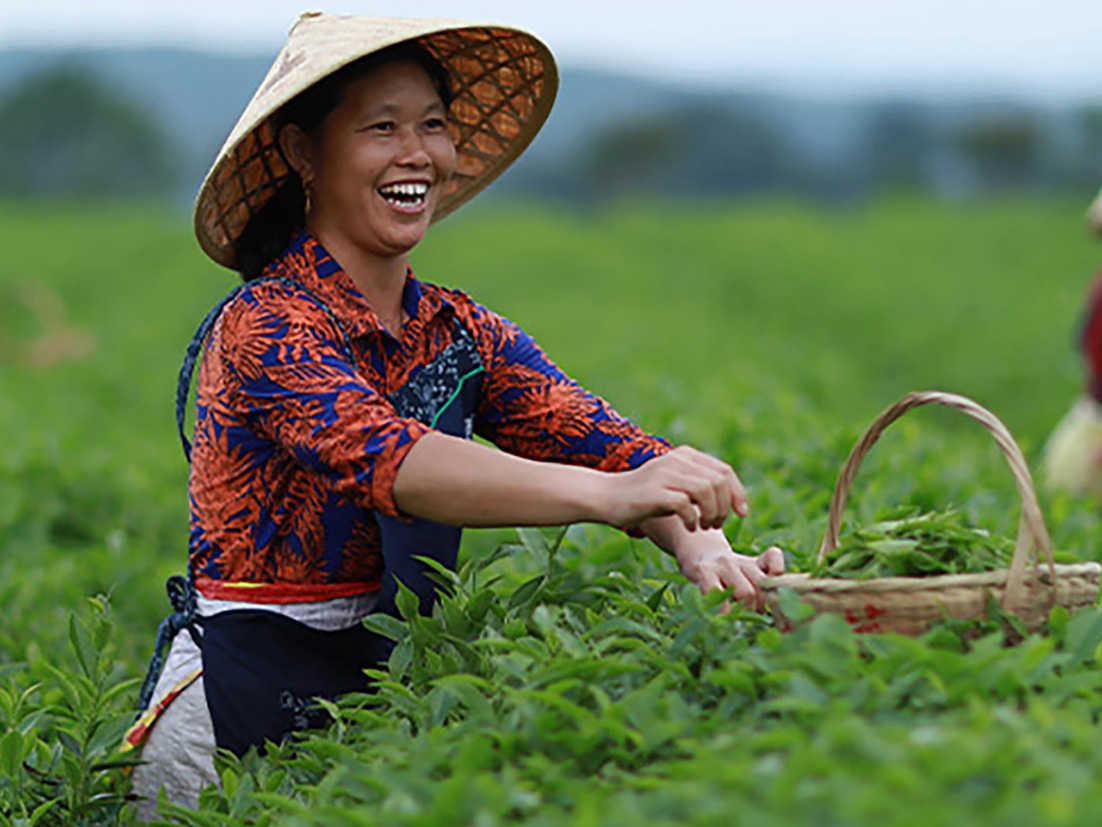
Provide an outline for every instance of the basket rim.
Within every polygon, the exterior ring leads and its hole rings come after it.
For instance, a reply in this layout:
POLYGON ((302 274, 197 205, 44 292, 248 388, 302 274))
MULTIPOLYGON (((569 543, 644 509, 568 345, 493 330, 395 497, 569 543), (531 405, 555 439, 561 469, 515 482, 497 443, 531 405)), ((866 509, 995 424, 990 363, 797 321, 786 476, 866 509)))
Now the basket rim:
MULTIPOLYGON (((1005 585, 1010 571, 1008 567, 985 572, 924 576, 871 578, 866 580, 846 578, 814 578, 805 572, 766 577, 758 585, 764 591, 773 591, 783 588, 790 588, 797 592, 838 592, 879 593, 897 591, 934 591, 951 588, 996 586, 1005 585)), ((1087 577, 1097 580, 1102 572, 1102 563, 1089 561, 1070 564, 1058 564, 1054 566, 1058 580, 1087 577)), ((1041 581, 1050 581, 1048 566, 1041 569, 1027 569, 1026 580, 1033 580, 1039 571, 1041 581)))

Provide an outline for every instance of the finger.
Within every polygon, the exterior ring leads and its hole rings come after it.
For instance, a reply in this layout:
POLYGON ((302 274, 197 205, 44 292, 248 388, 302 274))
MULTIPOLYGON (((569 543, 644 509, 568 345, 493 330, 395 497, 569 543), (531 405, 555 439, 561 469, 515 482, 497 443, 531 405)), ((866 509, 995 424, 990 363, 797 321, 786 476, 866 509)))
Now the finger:
POLYGON ((758 557, 758 564, 761 570, 766 574, 772 576, 778 576, 784 574, 785 568, 785 562, 783 552, 779 547, 774 546, 769 548, 758 557))
POLYGON ((715 480, 713 488, 719 509, 716 519, 710 524, 709 528, 720 529, 726 523, 731 514, 733 501, 728 474, 723 473, 715 480))
POLYGON ((718 496, 714 485, 715 479, 703 479, 698 473, 694 475, 679 469, 667 469, 660 477, 659 482, 665 488, 687 497, 697 511, 696 527, 714 528, 722 525, 729 514, 728 496, 725 491, 722 498, 718 496))
POLYGON ((706 518, 703 524, 709 528, 721 528, 730 516, 734 503, 733 495, 734 491, 733 486, 737 484, 737 478, 729 467, 720 464, 718 468, 707 468, 698 465, 701 473, 701 485, 708 485, 708 490, 700 489, 701 504, 706 496, 708 505, 703 510, 706 518))
POLYGON ((744 561, 738 566, 739 570, 751 583, 756 588, 761 581, 767 576, 765 572, 754 558, 744 558, 744 561))
POLYGON ((676 514, 682 521, 686 529, 691 532, 696 531, 699 526, 700 512, 690 496, 685 491, 669 490, 667 494, 666 506, 664 510, 664 514, 676 514))
POLYGON ((700 508, 701 514, 700 526, 710 528, 721 528, 733 510, 741 516, 746 516, 748 509, 745 491, 738 477, 730 466, 718 459, 688 446, 680 446, 644 466, 650 474, 652 481, 666 487, 687 491, 700 508))
POLYGON ((704 467, 711 469, 720 474, 724 482, 730 489, 731 506, 739 516, 745 517, 748 513, 748 501, 745 489, 736 473, 728 464, 717 458, 686 446, 687 450, 686 457, 704 467))
POLYGON ((738 602, 751 609, 757 611, 760 607, 759 602, 760 593, 755 584, 751 582, 744 571, 736 567, 727 574, 725 585, 733 590, 733 596, 738 602))
POLYGON ((716 571, 712 567, 703 566, 701 567, 682 568, 682 574, 698 587, 702 593, 706 594, 713 590, 725 588, 716 571))
POLYGON ((720 500, 716 487, 716 480, 712 478, 704 478, 698 477, 693 482, 687 493, 692 497, 693 501, 700 510, 700 525, 709 528, 716 527, 717 520, 721 526, 726 518, 729 508, 726 502, 720 500))
POLYGON ((746 491, 740 480, 733 470, 731 470, 731 488, 732 506, 735 512, 741 517, 746 517, 749 512, 749 506, 746 491))

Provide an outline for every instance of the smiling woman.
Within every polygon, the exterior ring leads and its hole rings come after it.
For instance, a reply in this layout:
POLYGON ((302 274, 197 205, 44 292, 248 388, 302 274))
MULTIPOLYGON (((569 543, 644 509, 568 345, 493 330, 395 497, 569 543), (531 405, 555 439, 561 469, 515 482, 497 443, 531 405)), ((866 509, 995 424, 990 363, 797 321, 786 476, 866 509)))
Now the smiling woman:
POLYGON ((303 225, 308 210, 314 227, 328 218, 313 212, 316 188, 328 187, 328 192, 316 202, 330 206, 329 221, 334 220, 340 191, 350 192, 354 203, 348 217, 356 220, 369 205, 355 189, 358 185, 344 176, 364 163, 386 164, 385 154, 403 146, 394 140, 399 116, 405 115, 415 132, 424 136, 435 167, 435 180, 427 179, 425 170, 412 170, 411 180, 384 182, 375 191, 402 212, 422 217, 421 235, 434 213, 426 198, 433 183, 433 208, 438 204, 443 184, 450 180, 456 164, 456 153, 445 115, 454 98, 447 75, 441 63, 424 47, 408 40, 353 61, 296 96, 273 116, 273 128, 280 146, 280 157, 287 160, 295 172, 248 223, 235 247, 237 266, 246 278, 255 278, 272 259, 284 250, 294 231, 303 225), (329 159, 323 178, 317 179, 320 159, 329 159))
MULTIPOLYGON (((431 56, 408 47, 388 50, 371 56, 364 73, 351 74, 339 103, 311 135, 291 119, 279 132, 280 149, 302 182, 310 207, 307 224, 367 296, 385 285, 401 286, 405 273, 403 255, 423 239, 445 183, 450 180, 456 168, 456 151, 446 126, 444 101, 427 68, 433 66, 431 56)), ((386 325, 395 332, 398 325, 386 325)))
POLYGON ((600 522, 642 533, 675 556, 683 573, 703 590, 725 589, 754 606, 760 602, 759 580, 784 569, 779 549, 754 558, 734 554, 720 529, 731 514, 746 515, 746 496, 734 471, 718 459, 645 433, 565 375, 518 326, 473 301, 467 294, 415 279, 408 258, 433 221, 465 202, 497 176, 527 145, 547 115, 557 85, 553 59, 537 38, 518 30, 451 23, 305 15, 216 160, 197 201, 196 228, 200 244, 215 260, 239 270, 246 282, 210 313, 191 344, 181 377, 177 415, 191 464, 189 576, 172 581, 174 614, 163 630, 143 693, 143 714, 126 740, 145 760, 133 777, 143 819, 154 816, 156 792, 194 806, 201 786, 217 782, 212 760, 216 746, 240 754, 327 720, 314 700, 370 689, 363 671, 388 659, 391 644, 360 623, 370 612, 396 614, 400 582, 427 613, 437 598, 429 561, 454 569, 462 527, 600 522), (182 432, 183 411, 195 358, 203 350, 193 448, 182 432), (476 433, 502 450, 471 442, 476 433))

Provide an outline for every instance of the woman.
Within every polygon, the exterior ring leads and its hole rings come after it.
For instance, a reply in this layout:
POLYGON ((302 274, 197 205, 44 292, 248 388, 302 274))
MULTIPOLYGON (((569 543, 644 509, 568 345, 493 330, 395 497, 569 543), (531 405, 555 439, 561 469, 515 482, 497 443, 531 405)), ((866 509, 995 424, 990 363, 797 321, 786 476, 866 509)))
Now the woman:
MULTIPOLYGON (((1083 391, 1048 439, 1044 450, 1043 471, 1046 483, 1051 487, 1102 500, 1102 271, 1096 275, 1089 289, 1077 333, 1077 343, 1085 364, 1086 372, 1083 391)), ((1102 191, 1089 206, 1087 214, 1088 231, 1095 237, 1102 237, 1102 191)))
POLYGON ((461 293, 417 280, 407 258, 431 223, 476 194, 521 152, 547 116, 557 83, 553 59, 540 41, 516 29, 313 15, 303 16, 212 169, 198 199, 195 228, 211 258, 241 271, 247 283, 213 313, 200 376, 190 491, 192 527, 188 570, 198 594, 193 607, 179 594, 176 636, 147 713, 130 737, 148 763, 134 776, 138 793, 151 796, 162 784, 170 798, 194 804, 200 785, 216 782, 210 759, 215 745, 238 753, 319 722, 310 700, 367 688, 362 671, 386 659, 390 647, 358 622, 370 612, 393 612, 397 580, 412 588, 428 612, 435 596, 419 555, 454 567, 461 526, 550 525, 591 520, 640 532, 677 557, 682 572, 702 589, 732 589, 735 598, 757 605, 760 578, 784 571, 779 549, 753 559, 733 553, 720 528, 731 512, 746 515, 746 497, 734 470, 715 458, 646 434, 564 375, 521 329, 461 293), (499 451, 470 441, 473 432, 498 445, 499 451))

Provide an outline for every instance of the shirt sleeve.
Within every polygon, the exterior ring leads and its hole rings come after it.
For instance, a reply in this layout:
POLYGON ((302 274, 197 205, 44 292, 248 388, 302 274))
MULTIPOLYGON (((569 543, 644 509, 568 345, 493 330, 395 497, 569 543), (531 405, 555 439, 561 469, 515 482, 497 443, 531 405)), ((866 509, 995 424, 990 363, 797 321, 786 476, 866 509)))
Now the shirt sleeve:
POLYGON ((336 490, 363 507, 400 517, 392 492, 398 468, 414 444, 431 429, 417 421, 400 417, 387 399, 368 384, 347 358, 338 328, 321 311, 293 298, 269 303, 258 299, 263 291, 246 291, 225 310, 218 332, 217 347, 228 377, 228 403, 253 431, 287 449, 297 461, 330 478, 336 490))
POLYGON ((512 322, 476 304, 476 319, 485 371, 482 401, 476 417, 476 432, 504 450, 531 459, 581 465, 605 471, 631 470, 672 448, 664 439, 648 434, 615 411, 607 402, 583 388, 549 359, 529 335, 512 322))

